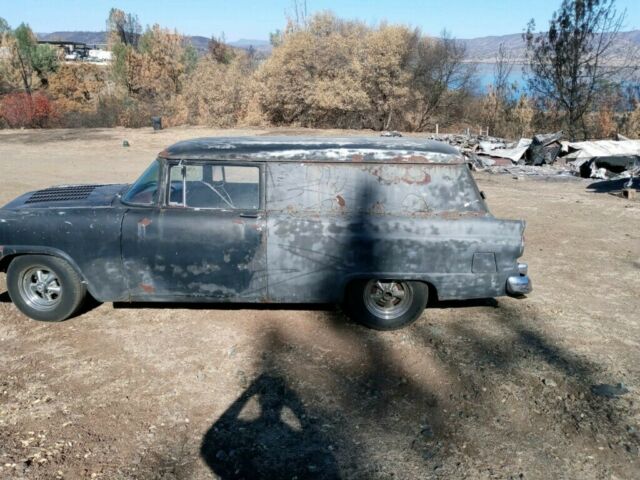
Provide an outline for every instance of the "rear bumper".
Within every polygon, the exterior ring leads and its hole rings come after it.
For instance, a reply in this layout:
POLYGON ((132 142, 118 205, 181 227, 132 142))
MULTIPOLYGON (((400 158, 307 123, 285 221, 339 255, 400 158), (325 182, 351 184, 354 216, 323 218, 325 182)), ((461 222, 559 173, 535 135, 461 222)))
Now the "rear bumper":
POLYGON ((526 264, 518 264, 519 276, 512 276, 508 277, 506 286, 506 290, 509 295, 516 296, 527 294, 532 291, 532 283, 530 279, 527 274, 528 272, 528 268, 526 264))

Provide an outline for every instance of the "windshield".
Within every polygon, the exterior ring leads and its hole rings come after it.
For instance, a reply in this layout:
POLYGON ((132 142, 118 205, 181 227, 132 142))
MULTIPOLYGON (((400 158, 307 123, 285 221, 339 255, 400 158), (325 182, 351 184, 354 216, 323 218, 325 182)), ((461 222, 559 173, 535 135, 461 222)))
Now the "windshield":
POLYGON ((122 200, 126 203, 142 205, 151 205, 157 203, 158 193, 158 186, 160 167, 160 163, 156 159, 148 168, 136 181, 127 192, 122 200))

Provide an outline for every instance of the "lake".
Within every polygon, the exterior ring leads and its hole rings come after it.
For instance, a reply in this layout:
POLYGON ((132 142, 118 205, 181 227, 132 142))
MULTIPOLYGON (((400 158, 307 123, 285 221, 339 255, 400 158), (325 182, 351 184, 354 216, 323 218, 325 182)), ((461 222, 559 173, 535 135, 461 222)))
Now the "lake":
MULTIPOLYGON (((495 64, 480 63, 482 64, 476 64, 477 92, 480 94, 485 94, 488 92, 489 86, 494 83, 494 72, 495 64)), ((524 65, 521 64, 517 64, 513 66, 511 73, 508 78, 510 83, 515 83, 518 89, 518 93, 526 91, 526 80, 523 71, 524 65)))
MULTIPOLYGON (((487 93, 490 85, 494 84, 495 68, 495 64, 481 63, 476 63, 476 77, 477 81, 476 92, 483 95, 487 93)), ((528 91, 526 77, 524 71, 525 65, 521 64, 515 64, 512 69, 509 79, 510 83, 515 83, 517 87, 514 97, 519 97, 519 95, 528 91)), ((640 73, 634 73, 635 67, 628 67, 627 73, 620 73, 621 81, 624 86, 631 86, 640 84, 640 73)))

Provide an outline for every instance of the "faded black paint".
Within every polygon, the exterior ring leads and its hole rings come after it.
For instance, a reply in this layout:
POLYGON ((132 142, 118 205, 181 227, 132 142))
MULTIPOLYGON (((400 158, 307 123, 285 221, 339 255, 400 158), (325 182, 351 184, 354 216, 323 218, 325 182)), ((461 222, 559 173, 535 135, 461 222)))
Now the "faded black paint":
POLYGON ((147 300, 150 295, 160 298, 173 296, 200 297, 231 301, 256 301, 266 296, 266 258, 262 232, 265 227, 264 217, 250 218, 241 217, 238 212, 218 212, 180 208, 149 209, 145 208, 130 208, 125 215, 122 227, 122 255, 125 274, 128 280, 130 293, 133 299, 147 300))
POLYGON ((195 159, 201 161, 232 161, 234 165, 261 165, 261 207, 256 211, 197 209, 167 206, 163 187, 155 205, 143 207, 123 204, 120 197, 126 186, 96 186, 82 199, 67 194, 68 200, 28 202, 30 198, 43 199, 48 195, 25 194, 0 210, 0 262, 16 254, 41 253, 64 257, 81 273, 92 295, 100 301, 142 300, 155 301, 331 302, 340 300, 348 280, 369 277, 424 280, 434 285, 441 299, 461 299, 504 295, 506 278, 518 274, 516 260, 522 253, 523 221, 497 220, 489 212, 460 154, 448 146, 417 141, 371 139, 250 139, 202 139, 176 144, 160 154, 161 182, 167 183, 167 161, 195 159))

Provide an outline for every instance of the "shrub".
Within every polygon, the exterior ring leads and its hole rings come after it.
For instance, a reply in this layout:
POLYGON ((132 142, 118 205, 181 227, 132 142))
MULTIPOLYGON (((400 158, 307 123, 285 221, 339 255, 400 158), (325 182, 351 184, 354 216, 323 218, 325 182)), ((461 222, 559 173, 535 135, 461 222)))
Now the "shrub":
POLYGON ((45 94, 38 92, 32 95, 24 93, 12 93, 4 96, 0 101, 0 116, 10 128, 31 127, 38 127, 42 128, 52 126, 59 118, 59 113, 54 102, 49 99, 45 94))
POLYGON ((189 122, 193 124, 205 124, 210 126, 227 127, 236 125, 244 116, 249 99, 248 94, 249 73, 242 59, 236 59, 228 64, 218 63, 212 60, 206 59, 200 62, 185 87, 184 97, 189 113, 189 122))
POLYGON ((106 74, 103 67, 89 63, 81 63, 79 62, 62 64, 57 72, 50 76, 47 92, 56 102, 60 109, 66 112, 82 111, 87 112, 94 111, 100 94, 106 87, 106 74))
POLYGON ((640 101, 635 106, 635 108, 628 117, 628 125, 626 131, 628 135, 634 138, 640 138, 640 101))

